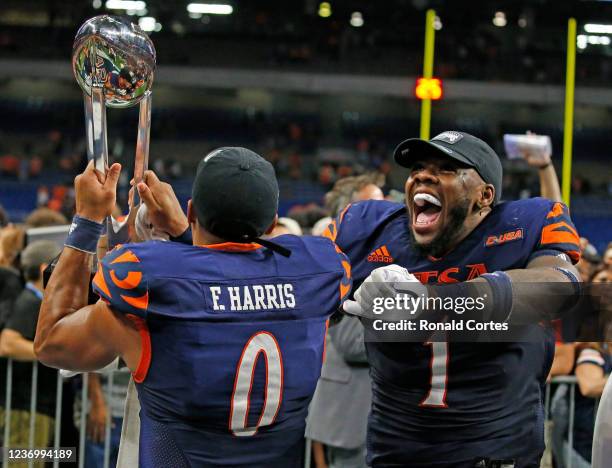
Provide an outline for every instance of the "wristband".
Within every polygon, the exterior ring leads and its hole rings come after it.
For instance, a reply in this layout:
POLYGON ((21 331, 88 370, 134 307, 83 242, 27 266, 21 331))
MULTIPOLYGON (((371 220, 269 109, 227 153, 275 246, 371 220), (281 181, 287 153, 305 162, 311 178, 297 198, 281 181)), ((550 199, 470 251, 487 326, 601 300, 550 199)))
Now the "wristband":
POLYGON ((508 322, 510 318, 513 304, 512 283, 510 276, 506 273, 502 271, 495 271, 497 272, 483 274, 479 277, 486 280, 490 287, 492 292, 493 308, 493 312, 491 317, 493 321, 502 322, 508 322))
POLYGON ((102 233, 104 228, 104 224, 100 223, 75 215, 72 222, 68 235, 64 244, 67 247, 89 254, 95 254, 99 238, 102 233))
POLYGON ((562 273, 569 279, 573 286, 575 295, 575 300, 574 304, 578 301, 582 292, 582 283, 581 279, 576 276, 573 272, 566 268, 558 267, 553 268, 562 273))
POLYGON ((169 237, 170 241, 175 242, 184 243, 182 244, 192 245, 193 243, 192 233, 191 226, 189 226, 183 233, 178 236, 175 237, 171 236, 169 237))

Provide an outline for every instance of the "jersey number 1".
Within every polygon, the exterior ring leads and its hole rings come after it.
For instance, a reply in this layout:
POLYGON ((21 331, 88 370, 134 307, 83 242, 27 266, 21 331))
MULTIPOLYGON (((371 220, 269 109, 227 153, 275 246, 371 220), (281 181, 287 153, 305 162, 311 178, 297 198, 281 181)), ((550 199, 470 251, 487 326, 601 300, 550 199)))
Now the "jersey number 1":
POLYGON ((253 335, 247 342, 243 349, 236 371, 230 409, 229 426, 230 431, 236 436, 252 436, 256 434, 259 427, 269 425, 273 423, 279 411, 282 399, 283 381, 283 366, 281 352, 276 338, 270 332, 260 331, 253 335), (247 427, 250 404, 250 399, 256 365, 260 355, 265 359, 266 374, 264 403, 257 424, 251 427, 247 427))
POLYGON ((447 408, 446 398, 448 378, 448 342, 428 342, 424 344, 432 347, 432 352, 430 364, 431 377, 430 384, 430 389, 428 394, 420 404, 420 406, 443 408, 447 408))

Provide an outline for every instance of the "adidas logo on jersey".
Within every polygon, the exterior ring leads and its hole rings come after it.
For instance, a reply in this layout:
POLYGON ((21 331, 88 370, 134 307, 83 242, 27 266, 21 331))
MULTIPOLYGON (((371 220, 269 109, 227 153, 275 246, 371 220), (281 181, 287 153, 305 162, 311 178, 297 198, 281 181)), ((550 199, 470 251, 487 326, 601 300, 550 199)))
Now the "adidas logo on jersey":
POLYGON ((393 263, 393 258, 388 251, 385 245, 370 253, 367 258, 367 261, 370 262, 393 263))

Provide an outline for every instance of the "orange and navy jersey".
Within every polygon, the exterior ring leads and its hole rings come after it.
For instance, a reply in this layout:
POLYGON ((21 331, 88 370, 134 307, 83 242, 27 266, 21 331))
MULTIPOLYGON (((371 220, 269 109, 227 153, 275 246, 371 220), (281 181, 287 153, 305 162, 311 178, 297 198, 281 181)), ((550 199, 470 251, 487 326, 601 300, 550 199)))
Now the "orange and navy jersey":
MULTIPOLYGON (((474 460, 480 457, 517 460, 517 466, 530 466, 538 460, 543 449, 543 427, 542 390, 554 353, 554 337, 551 331, 538 325, 525 327, 524 342, 500 343, 462 343, 366 342, 373 384, 373 402, 368 431, 368 461, 374 466, 400 466, 411 459, 411 466, 474 466, 474 460)), ((330 226, 326 233, 350 259, 355 290, 375 268, 388 265, 388 260, 405 268, 423 283, 448 283, 471 280, 484 273, 524 268, 535 258, 542 255, 562 256, 574 263, 579 259, 578 237, 565 205, 541 198, 500 203, 459 245, 442 258, 427 257, 415 248, 409 230, 409 218, 405 205, 383 201, 363 201, 349 206, 330 226)))
POLYGON ((115 310, 136 318, 143 341, 143 356, 135 377, 141 405, 141 466, 294 466, 304 434, 307 409, 321 371, 327 322, 351 290, 350 264, 338 247, 326 238, 285 236, 275 237, 275 242, 291 250, 291 257, 287 258, 259 245, 229 243, 200 247, 170 242, 150 242, 124 245, 109 253, 102 261, 93 282, 94 290, 115 310))
POLYGON ((542 197, 502 203, 496 206, 483 222, 458 246, 442 259, 422 256, 417 250, 411 247, 412 240, 408 231, 408 219, 405 205, 384 201, 367 201, 351 204, 332 222, 323 235, 334 241, 348 256, 352 266, 355 291, 373 269, 393 263, 405 266, 424 283, 433 282, 445 283, 469 280, 487 272, 525 267, 530 260, 542 255, 562 255, 575 264, 580 259, 579 237, 565 205, 542 197))

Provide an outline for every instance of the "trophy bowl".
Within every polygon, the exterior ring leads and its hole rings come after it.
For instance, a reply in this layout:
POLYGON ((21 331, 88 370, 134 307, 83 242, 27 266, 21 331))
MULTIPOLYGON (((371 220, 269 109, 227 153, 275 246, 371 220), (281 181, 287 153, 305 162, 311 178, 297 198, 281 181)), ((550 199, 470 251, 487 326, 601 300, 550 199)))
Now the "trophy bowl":
POLYGON ((103 88, 105 105, 114 108, 124 108, 137 105, 151 88, 156 64, 156 52, 151 39, 136 25, 124 18, 106 15, 92 18, 84 23, 78 30, 73 44, 72 65, 74 75, 79 85, 87 95, 91 96, 92 87, 103 88))

